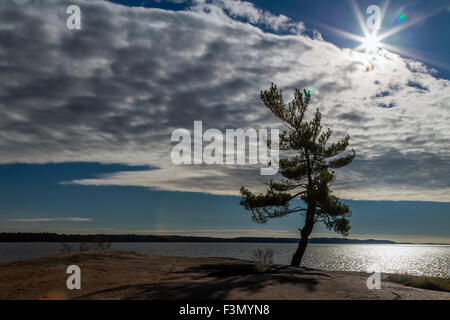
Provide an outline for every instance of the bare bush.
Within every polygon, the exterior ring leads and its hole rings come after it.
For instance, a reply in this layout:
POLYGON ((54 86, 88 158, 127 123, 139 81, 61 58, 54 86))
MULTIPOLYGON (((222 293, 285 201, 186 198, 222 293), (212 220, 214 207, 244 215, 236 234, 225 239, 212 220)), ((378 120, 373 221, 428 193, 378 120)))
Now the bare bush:
POLYGON ((256 261, 262 263, 273 264, 273 259, 274 253, 273 249, 269 248, 263 248, 265 249, 258 248, 258 249, 253 251, 253 256, 256 261))
POLYGON ((62 243, 61 246, 62 246, 60 250, 60 253, 64 254, 67 253, 71 253, 73 251, 73 247, 70 245, 66 243, 62 243))
POLYGON ((93 249, 93 245, 87 242, 81 242, 79 245, 79 251, 82 252, 89 251, 93 249))
POLYGON ((93 249, 96 250, 106 251, 111 249, 112 242, 108 241, 108 238, 99 236, 95 238, 92 243, 93 245, 93 249))
POLYGON ((94 245, 94 250, 99 250, 103 251, 110 250, 112 243, 110 242, 95 242, 94 245))
MULTIPOLYGON (((111 250, 112 242, 108 241, 109 240, 105 237, 97 236, 99 237, 96 237, 90 241, 84 241, 79 243, 78 247, 78 251, 81 252, 91 251, 95 250, 100 251, 104 251, 111 250)), ((77 251, 73 246, 66 243, 61 243, 61 246, 60 253, 71 253, 77 251)))

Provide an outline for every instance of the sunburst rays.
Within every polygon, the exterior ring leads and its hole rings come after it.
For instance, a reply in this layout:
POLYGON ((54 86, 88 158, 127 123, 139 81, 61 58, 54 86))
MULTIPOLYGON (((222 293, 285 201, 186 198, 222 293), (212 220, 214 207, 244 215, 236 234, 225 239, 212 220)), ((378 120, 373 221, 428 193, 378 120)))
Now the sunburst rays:
POLYGON ((383 43, 384 40, 402 31, 420 23, 441 12, 447 9, 447 5, 442 7, 436 8, 424 13, 413 16, 408 21, 404 20, 399 24, 391 29, 379 34, 378 34, 390 4, 390 0, 385 1, 381 8, 381 15, 372 31, 368 30, 366 23, 363 17, 362 12, 356 1, 357 0, 350 0, 351 6, 363 34, 362 36, 343 30, 321 23, 314 22, 323 28, 329 30, 338 36, 360 43, 352 50, 359 51, 365 50, 367 53, 376 51, 381 48, 403 55, 410 58, 418 59, 431 64, 448 69, 450 69, 450 66, 427 58, 411 51, 411 50, 389 44, 383 43))

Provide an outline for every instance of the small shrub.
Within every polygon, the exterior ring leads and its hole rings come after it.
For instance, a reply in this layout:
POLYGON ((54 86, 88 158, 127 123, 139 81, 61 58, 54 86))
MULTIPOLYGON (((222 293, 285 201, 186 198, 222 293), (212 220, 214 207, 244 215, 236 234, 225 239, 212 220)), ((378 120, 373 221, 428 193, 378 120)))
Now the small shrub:
POLYGON ((93 249, 93 247, 90 243, 86 242, 81 242, 79 245, 79 250, 80 252, 84 252, 89 251, 93 249))
POLYGON ((79 244, 79 251, 82 252, 95 250, 98 251, 104 251, 111 250, 112 242, 108 241, 108 239, 104 237, 98 236, 91 241, 89 242, 84 241, 79 244))
POLYGON ((98 250, 103 251, 110 250, 112 243, 113 242, 108 241, 107 238, 99 236, 93 240, 93 244, 94 250, 98 250))
POLYGON ((258 249, 253 251, 253 256, 256 261, 262 263, 273 264, 273 260, 274 252, 271 248, 267 248, 263 249, 259 248, 258 249))
POLYGON ((62 246, 60 250, 60 253, 64 254, 69 253, 71 253, 73 251, 73 247, 70 245, 66 243, 62 243, 61 246, 62 246))
MULTIPOLYGON (((79 243, 78 250, 80 252, 93 251, 91 250, 104 251, 111 250, 112 242, 108 241, 107 242, 107 238, 100 237, 96 237, 91 241, 90 242, 84 241, 79 243)), ((60 253, 71 253, 75 251, 74 247, 66 243, 61 243, 61 246, 60 253)))

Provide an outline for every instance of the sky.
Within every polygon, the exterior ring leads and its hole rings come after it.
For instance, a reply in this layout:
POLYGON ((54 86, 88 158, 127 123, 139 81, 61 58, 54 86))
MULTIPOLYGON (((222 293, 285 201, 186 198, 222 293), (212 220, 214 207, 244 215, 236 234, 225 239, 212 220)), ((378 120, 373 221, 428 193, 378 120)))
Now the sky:
MULTIPOLYGON (((287 101, 295 88, 312 90, 311 106, 322 111, 324 125, 332 128, 337 138, 350 133, 350 146, 358 153, 352 164, 340 170, 333 189, 352 209, 350 237, 420 242, 450 242, 450 101, 450 1, 390 1, 378 34, 399 30, 382 41, 386 48, 371 53, 353 50, 361 44, 354 37, 364 35, 357 17, 359 11, 364 22, 369 15, 364 11, 371 3, 386 7, 381 1, 196 1, 64 1, 48 0, 40 2, 6 0, 0 3, 0 224, 0 231, 46 231, 72 233, 127 233, 201 235, 226 237, 241 236, 296 237, 303 217, 294 215, 259 225, 252 222, 250 214, 239 206, 241 185, 261 191, 259 165, 176 165, 171 160, 171 134, 177 127, 192 131, 194 121, 203 121, 203 128, 216 128, 223 132, 228 128, 284 128, 259 101, 259 92, 274 82, 283 90, 287 101), (66 7, 75 3, 81 7, 81 30, 68 30, 66 7)), ((312 236, 335 236, 321 225, 317 225, 312 236)))

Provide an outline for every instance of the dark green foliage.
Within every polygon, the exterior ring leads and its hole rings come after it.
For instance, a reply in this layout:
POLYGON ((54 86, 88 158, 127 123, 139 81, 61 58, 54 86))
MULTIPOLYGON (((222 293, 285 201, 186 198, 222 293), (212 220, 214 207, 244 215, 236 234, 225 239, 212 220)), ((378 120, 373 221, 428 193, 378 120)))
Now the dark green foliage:
POLYGON ((307 238, 311 232, 314 224, 319 221, 323 222, 327 228, 343 235, 347 235, 350 229, 349 217, 351 213, 349 207, 341 202, 332 193, 330 185, 335 179, 334 169, 350 164, 356 155, 353 149, 350 153, 346 152, 349 142, 349 135, 336 142, 329 143, 332 133, 330 129, 322 130, 321 115, 318 108, 310 121, 305 121, 304 117, 311 99, 310 92, 295 90, 294 99, 286 105, 283 100, 282 90, 278 90, 276 85, 272 84, 269 90, 262 91, 260 96, 266 107, 289 128, 280 135, 280 149, 294 151, 293 155, 280 159, 279 179, 266 182, 268 188, 265 194, 254 194, 242 186, 241 191, 242 196, 241 205, 252 212, 252 219, 258 223, 265 223, 271 218, 281 217, 291 213, 299 212, 305 214, 305 224, 302 234, 302 238, 307 238), (301 199, 307 207, 290 207, 290 201, 296 198, 301 199))

